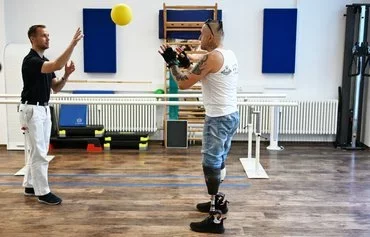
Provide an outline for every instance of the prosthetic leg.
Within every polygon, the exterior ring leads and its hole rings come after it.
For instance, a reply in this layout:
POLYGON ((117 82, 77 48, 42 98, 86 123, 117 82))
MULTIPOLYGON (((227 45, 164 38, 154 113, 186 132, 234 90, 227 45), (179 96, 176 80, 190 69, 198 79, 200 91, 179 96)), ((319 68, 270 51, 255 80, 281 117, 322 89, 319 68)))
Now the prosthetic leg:
MULTIPOLYGON (((208 211, 209 211, 209 216, 201 222, 191 222, 190 226, 192 230, 197 232, 216 233, 224 233, 225 229, 224 230, 223 222, 226 217, 222 217, 223 212, 215 207, 217 202, 219 208, 222 202, 226 208, 225 214, 227 211, 227 201, 224 200, 224 194, 218 193, 218 191, 221 181, 221 169, 216 168, 212 168, 203 166, 203 170, 205 178, 205 181, 207 186, 208 194, 211 195, 211 199, 208 211)), ((196 208, 200 209, 199 206, 201 206, 202 210, 206 209, 204 204, 198 204, 196 208)))
MULTIPOLYGON (((215 199, 215 208, 216 210, 220 210, 223 213, 221 214, 225 214, 228 212, 228 208, 227 205, 229 202, 229 201, 225 199, 225 194, 221 192, 217 192, 214 199, 215 199)), ((197 204, 196 208, 201 212, 205 213, 209 213, 211 209, 211 201, 207 201, 209 202, 201 203, 197 204)), ((220 182, 222 183, 224 181, 226 174, 226 168, 224 163, 222 163, 220 172, 221 178, 220 182)))

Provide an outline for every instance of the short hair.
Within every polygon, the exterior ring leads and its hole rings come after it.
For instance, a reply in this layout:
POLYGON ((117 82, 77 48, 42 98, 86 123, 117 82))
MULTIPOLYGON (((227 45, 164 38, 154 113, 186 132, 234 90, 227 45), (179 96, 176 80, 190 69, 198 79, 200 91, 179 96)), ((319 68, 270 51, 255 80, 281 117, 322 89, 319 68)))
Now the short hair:
POLYGON ((218 20, 208 19, 205 23, 209 28, 211 32, 212 36, 213 35, 216 33, 222 37, 224 36, 223 24, 222 20, 218 20))
POLYGON ((46 28, 46 26, 44 25, 34 25, 30 27, 28 31, 28 37, 30 40, 31 36, 35 36, 38 28, 46 28))

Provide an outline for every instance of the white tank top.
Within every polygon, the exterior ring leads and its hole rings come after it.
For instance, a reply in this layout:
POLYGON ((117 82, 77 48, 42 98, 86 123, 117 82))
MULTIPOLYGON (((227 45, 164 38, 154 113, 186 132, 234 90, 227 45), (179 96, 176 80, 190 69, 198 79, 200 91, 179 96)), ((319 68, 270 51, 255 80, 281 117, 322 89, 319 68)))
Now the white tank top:
POLYGON ((230 50, 216 48, 215 50, 219 51, 223 56, 224 62, 222 66, 218 72, 208 74, 202 81, 202 85, 203 101, 205 108, 205 112, 207 116, 213 117, 217 117, 227 115, 237 111, 237 92, 238 70, 238 63, 235 54, 230 50))

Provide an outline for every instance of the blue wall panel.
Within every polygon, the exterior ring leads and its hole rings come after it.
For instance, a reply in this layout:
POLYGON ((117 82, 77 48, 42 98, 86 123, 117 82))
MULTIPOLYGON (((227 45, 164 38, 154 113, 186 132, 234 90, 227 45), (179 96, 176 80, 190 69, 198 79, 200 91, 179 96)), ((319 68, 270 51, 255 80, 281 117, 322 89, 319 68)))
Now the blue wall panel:
POLYGON ((262 70, 262 73, 294 73, 295 71, 296 38, 297 18, 297 9, 264 9, 263 36, 262 70))
POLYGON ((111 9, 83 9, 83 26, 84 40, 83 38, 84 46, 84 72, 93 73, 116 73, 116 26, 112 20, 110 15, 111 9))

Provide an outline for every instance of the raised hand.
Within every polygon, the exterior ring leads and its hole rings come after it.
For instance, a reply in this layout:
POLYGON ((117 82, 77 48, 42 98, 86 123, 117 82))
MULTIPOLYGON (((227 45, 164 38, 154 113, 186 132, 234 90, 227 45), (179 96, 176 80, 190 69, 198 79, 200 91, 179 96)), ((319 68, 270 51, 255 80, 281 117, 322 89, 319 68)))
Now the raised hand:
POLYGON ((80 26, 76 31, 73 37, 71 44, 75 46, 84 36, 82 33, 82 29, 81 31, 80 26))
POLYGON ((179 63, 179 61, 177 59, 177 54, 170 46, 163 44, 165 45, 161 45, 160 50, 157 51, 162 55, 162 56, 166 62, 168 67, 169 67, 180 64, 179 63))
POLYGON ((187 68, 191 65, 191 63, 187 55, 184 50, 185 49, 178 47, 180 48, 176 48, 176 49, 178 56, 177 58, 179 62, 178 66, 180 67, 187 68))
POLYGON ((75 66, 73 61, 71 60, 70 64, 68 66, 68 62, 65 66, 65 70, 64 79, 67 80, 70 74, 72 74, 75 70, 75 66))

